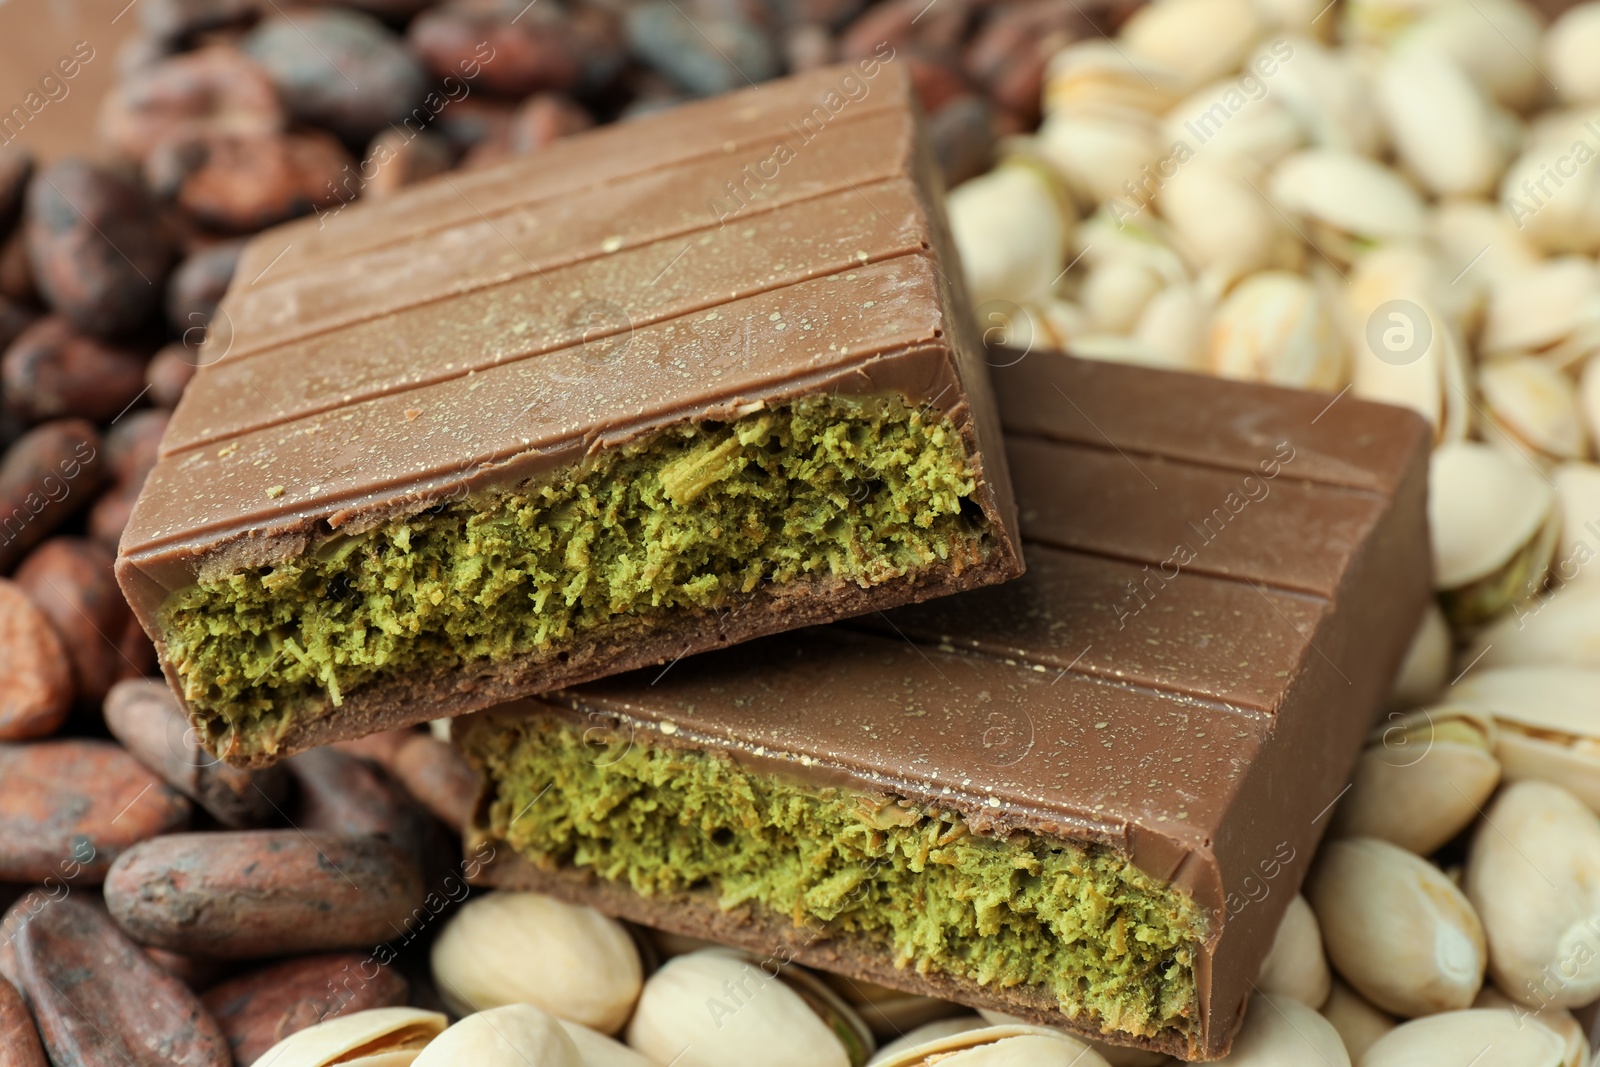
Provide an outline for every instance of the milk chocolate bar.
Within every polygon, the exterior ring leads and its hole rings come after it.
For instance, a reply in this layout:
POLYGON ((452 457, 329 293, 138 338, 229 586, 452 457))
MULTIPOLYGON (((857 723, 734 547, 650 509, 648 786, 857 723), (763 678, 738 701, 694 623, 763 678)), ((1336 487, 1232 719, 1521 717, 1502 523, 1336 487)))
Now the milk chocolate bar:
POLYGON ((1033 353, 996 375, 1029 570, 1020 581, 794 634, 481 712, 456 722, 458 744, 486 778, 469 847, 495 846, 488 883, 547 891, 641 923, 738 945, 779 963, 794 959, 866 981, 1019 1015, 1109 1041, 1203 1061, 1227 1052, 1255 977, 1428 600, 1430 565, 1425 516, 1428 428, 1414 413, 1359 401, 1033 353))
POLYGON ((261 763, 312 745, 451 714, 772 633, 1005 580, 1022 569, 994 407, 940 206, 940 188, 903 64, 888 54, 576 137, 495 169, 449 176, 375 204, 351 206, 260 235, 246 252, 208 340, 204 365, 178 407, 120 548, 118 577, 207 745, 235 763, 261 763))

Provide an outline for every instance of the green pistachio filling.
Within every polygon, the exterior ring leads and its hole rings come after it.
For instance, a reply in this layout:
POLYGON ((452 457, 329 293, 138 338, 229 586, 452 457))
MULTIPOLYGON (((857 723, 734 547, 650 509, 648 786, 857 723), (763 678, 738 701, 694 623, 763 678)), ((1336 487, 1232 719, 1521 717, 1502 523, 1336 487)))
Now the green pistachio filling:
POLYGON ((169 597, 161 616, 168 654, 212 744, 247 752, 275 750, 277 739, 307 717, 329 714, 352 690, 382 678, 527 655, 555 657, 582 640, 633 634, 669 616, 723 610, 770 584, 840 580, 868 587, 938 564, 958 572, 984 559, 990 544, 963 438, 946 418, 893 397, 816 397, 747 415, 729 423, 680 424, 597 456, 553 480, 456 499, 356 536, 333 536, 301 557, 200 582, 169 597))
POLYGON ((973 833, 958 813, 906 807, 892 799, 833 788, 808 789, 781 777, 748 772, 726 756, 646 745, 621 731, 592 730, 548 718, 497 716, 469 727, 464 743, 468 757, 482 770, 490 790, 484 830, 536 864, 582 866, 647 896, 700 888, 714 892, 724 910, 744 905, 780 915, 826 936, 861 937, 891 953, 896 966, 953 975, 992 987, 1033 986, 1053 996, 1064 1014, 1111 1030, 1146 1036, 1197 1033, 1199 1012, 1193 967, 1207 927, 1202 909, 1189 895, 1144 873, 1111 849, 1018 833, 1004 839, 973 833))

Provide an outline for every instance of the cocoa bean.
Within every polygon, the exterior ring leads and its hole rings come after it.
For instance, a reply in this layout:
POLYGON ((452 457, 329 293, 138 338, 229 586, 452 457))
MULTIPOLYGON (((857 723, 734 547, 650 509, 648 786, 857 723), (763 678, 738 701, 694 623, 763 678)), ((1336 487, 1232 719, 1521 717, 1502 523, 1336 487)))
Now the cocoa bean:
POLYGON ((99 740, 77 739, 0 745, 0 880, 37 882, 50 877, 98 884, 118 855, 137 842, 179 829, 189 822, 190 802, 169 788, 116 744, 99 740))
POLYGON ((103 336, 127 335, 150 322, 158 311, 167 274, 176 252, 172 237, 149 195, 133 174, 71 158, 42 169, 29 184, 25 226, 32 272, 49 306, 82 331, 103 336))
POLYGON ((264 0, 143 0, 137 7, 140 23, 146 34, 160 41, 177 43, 201 31, 224 29, 250 21, 268 7, 264 0))
POLYGON ((583 108, 568 98, 548 93, 535 96, 524 102, 515 113, 509 131, 509 149, 516 154, 530 153, 543 148, 559 139, 592 127, 594 123, 593 117, 583 108))
POLYGON ((118 484, 134 483, 141 485, 158 458, 159 448, 169 417, 169 411, 144 410, 130 413, 107 431, 104 439, 107 469, 110 476, 118 484))
POLYGON ((0 240, 0 295, 15 303, 31 308, 39 304, 40 300, 30 261, 24 227, 18 227, 11 235, 0 240))
POLYGON ((992 161, 995 141, 993 130, 994 115, 988 100, 974 94, 966 94, 951 101, 928 120, 929 137, 948 188, 988 170, 992 161))
POLYGON ((577 89, 585 72, 578 39, 562 9, 536 5, 519 16, 520 5, 500 0, 468 0, 444 5, 422 13, 411 25, 407 40, 434 77, 463 79, 491 93, 518 98, 540 91, 577 89))
POLYGON ((8 236, 19 219, 24 192, 34 169, 34 160, 30 151, 18 146, 0 146, 0 236, 8 236))
POLYGON ((503 137, 509 129, 514 110, 513 105, 502 101, 486 99, 478 96, 469 96, 442 109, 433 127, 452 142, 458 152, 463 152, 481 143, 503 137))
POLYGON ((164 142, 146 160, 146 178, 153 190, 176 201, 177 205, 201 224, 234 232, 251 232, 357 196, 360 180, 353 157, 330 135, 317 131, 285 134, 212 131, 190 140, 164 142))
POLYGON ((1096 33, 1092 20, 1083 8, 1050 0, 1037 1, 995 8, 966 50, 963 66, 968 76, 995 103, 1022 116, 1030 127, 1039 120, 1045 71, 1051 56, 1073 41, 1096 33))
POLYGON ((803 23, 790 28, 785 35, 783 45, 786 62, 791 72, 798 73, 829 65, 835 58, 835 40, 824 25, 816 23, 803 23))
POLYGON ((102 481, 101 437, 90 423, 73 419, 45 423, 24 434, 0 459, 0 574, 8 573, 21 557, 90 500, 102 481))
POLYGON ((232 959, 369 947, 402 935, 423 901, 422 875, 400 850, 385 840, 296 830, 174 834, 144 842, 125 852, 107 875, 104 898, 116 922, 141 943, 217 958, 232 959))
POLYGON ((0 294, 0 353, 8 348, 37 318, 36 313, 23 305, 0 294))
POLYGON ((233 47, 214 46, 164 59, 122 79, 103 100, 99 117, 100 137, 115 150, 133 160, 142 161, 157 146, 169 140, 186 140, 216 129, 240 133, 273 133, 283 129, 287 117, 270 78, 260 66, 233 47))
POLYGON ((364 144, 389 122, 400 122, 424 100, 429 80, 419 60, 406 48, 403 40, 372 17, 348 10, 329 8, 282 12, 262 22, 243 42, 243 50, 264 66, 294 119, 332 130, 349 144, 364 144))
POLYGON ((34 604, 23 586, 0 578, 0 741, 15 741, 47 736, 60 728, 72 706, 74 691, 72 672, 66 650, 44 613, 34 604))
POLYGON ((104 719, 109 730, 136 759, 177 790, 192 799, 224 825, 236 829, 264 827, 280 821, 290 793, 290 776, 281 764, 255 770, 234 767, 205 752, 174 694, 162 680, 128 679, 112 687, 104 702, 104 719))
POLYGON ((169 323, 181 336, 183 344, 195 350, 204 338, 205 331, 230 283, 246 243, 245 239, 233 239, 220 242, 190 254, 174 271, 169 283, 166 299, 166 310, 169 323))
POLYGON ((81 538, 61 537, 45 541, 21 563, 14 579, 48 620, 64 646, 77 694, 83 700, 99 703, 118 678, 142 675, 145 665, 126 659, 120 645, 132 614, 114 578, 115 553, 100 544, 81 538))
POLYGON ((448 171, 456 162, 456 150, 448 139, 438 134, 397 129, 390 129, 379 134, 370 145, 362 169, 362 174, 367 176, 361 194, 369 199, 390 195, 404 187, 448 171))
POLYGON ((375 1008, 401 1006, 407 1002, 408 982, 398 972, 359 952, 311 956, 283 962, 232 978, 205 993, 201 999, 221 1027, 230 1044, 236 1064, 247 1067, 279 1041, 326 1018, 375 1008))
POLYGON ((333 748, 323 747, 300 753, 282 762, 296 781, 299 800, 291 820, 296 827, 351 836, 380 836, 400 846, 409 856, 422 861, 429 825, 424 814, 379 766, 333 748))
POLYGON ((198 999, 182 983, 141 952, 106 916, 88 904, 68 898, 49 905, 21 927, 16 938, 16 955, 22 991, 33 1008, 43 1043, 53 1063, 92 1067, 230 1067, 227 1042, 198 999))
POLYGON ((736 15, 691 20, 672 0, 650 0, 631 9, 626 20, 629 49, 636 57, 672 79, 681 88, 694 95, 711 96, 775 77, 779 71, 778 57, 768 37, 757 27, 736 15))
POLYGON ((140 397, 144 390, 145 359, 137 351, 77 332, 66 319, 49 315, 30 326, 8 347, 0 364, 0 375, 8 406, 24 419, 35 421, 72 416, 103 422, 110 421, 140 397))
POLYGON ((0 1067, 48 1067, 32 1015, 18 990, 6 979, 0 977, 0 1067))
POLYGON ((224 973, 226 965, 214 960, 203 959, 171 951, 143 946, 142 951, 153 961, 181 981, 190 989, 197 992, 213 984, 224 973))
POLYGON ((196 371, 202 358, 197 350, 182 342, 175 342, 161 348, 146 366, 145 377, 150 388, 149 399, 156 407, 169 409, 174 408, 196 371))
POLYGON ((470 822, 481 786, 477 773, 451 745, 427 734, 415 733, 396 752, 391 771, 409 794, 449 827, 461 832, 470 822))
POLYGON ((411 728, 400 728, 367 735, 352 740, 336 742, 328 747, 374 763, 392 772, 394 759, 398 752, 418 731, 411 728))

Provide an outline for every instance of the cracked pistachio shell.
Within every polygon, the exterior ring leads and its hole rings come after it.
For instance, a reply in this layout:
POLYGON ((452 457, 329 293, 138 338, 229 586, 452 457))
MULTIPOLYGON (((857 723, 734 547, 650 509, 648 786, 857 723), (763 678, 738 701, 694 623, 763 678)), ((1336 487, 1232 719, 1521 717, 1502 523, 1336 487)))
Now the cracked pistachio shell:
POLYGON ((628 1044, 652 1061, 683 1067, 744 1067, 755 1062, 770 1067, 861 1067, 870 1057, 871 1045, 862 1042, 865 1025, 849 1018, 842 1004, 830 1006, 831 1018, 819 1013, 818 1005, 765 967, 742 954, 717 948, 674 957, 647 981, 628 1028, 628 1044))
POLYGON ((1472 841, 1464 878, 1465 890, 1482 918, 1490 954, 1490 970, 1500 991, 1529 1006, 1579 1007, 1600 998, 1600 818, 1572 793, 1547 782, 1524 781, 1511 784, 1498 797, 1472 841))
MULTIPOLYGON (((1382 146, 1384 136, 1369 87, 1345 51, 1332 49, 1308 37, 1290 34, 1283 42, 1292 52, 1292 58, 1278 66, 1270 81, 1270 94, 1298 121, 1309 144, 1322 148, 1346 151, 1365 156, 1375 155, 1382 146)), ((1273 43, 1266 43, 1251 57, 1253 66, 1272 51, 1273 43)))
POLYGON ((1262 34, 1262 20, 1251 0, 1156 0, 1139 8, 1124 26, 1119 39, 1136 63, 1150 63, 1174 75, 1181 90, 1189 90, 1236 71, 1262 34))
POLYGON ((1321 1008, 1321 1014, 1335 1027, 1353 1061, 1359 1064, 1367 1048, 1398 1025, 1394 1017, 1376 1008, 1338 979, 1334 979, 1328 999, 1321 1008))
POLYGON ((1153 296, 1143 310, 1134 332, 1134 339, 1156 353, 1170 368, 1197 371, 1203 369, 1203 350, 1206 328, 1211 312, 1210 304, 1193 284, 1180 284, 1165 288, 1153 296))
POLYGON ((1434 50, 1452 59, 1495 101, 1516 111, 1525 111, 1543 96, 1549 85, 1538 64, 1544 19, 1523 0, 1446 0, 1435 5, 1401 38, 1400 46, 1408 50, 1434 50))
POLYGON ((1543 257, 1500 205, 1483 200, 1458 198, 1441 201, 1429 214, 1428 233, 1443 259, 1443 274, 1448 279, 1459 279, 1455 284, 1471 288, 1484 288, 1505 282, 1536 267, 1543 257))
POLYGON ((657 1067, 650 1060, 616 1040, 590 1028, 564 1020, 558 1020, 562 1028, 577 1049, 582 1067, 657 1067))
POLYGON ((1448 57, 1430 48, 1399 49, 1384 60, 1375 83, 1376 98, 1399 158, 1425 189, 1437 195, 1485 195, 1492 191, 1506 162, 1494 129, 1490 103, 1466 72, 1448 57))
POLYGON ((1448 625, 1436 603, 1430 602, 1408 649, 1388 704, 1390 709, 1409 709, 1432 701, 1443 687, 1449 676, 1452 642, 1448 625))
POLYGON ((1257 994, 1251 997, 1243 1025, 1228 1055, 1213 1063, 1230 1067, 1307 1067, 1312 1064, 1330 1067, 1350 1067, 1351 1060, 1335 1028, 1313 1009, 1290 997, 1257 994))
POLYGON ((1531 131, 1524 149, 1509 165, 1501 182, 1500 199, 1515 225, 1522 229, 1535 246, 1549 253, 1591 253, 1600 248, 1600 178, 1588 161, 1573 168, 1575 143, 1588 144, 1589 135, 1583 119, 1594 117, 1562 113, 1543 118, 1531 131), (1561 172, 1557 168, 1577 170, 1553 196, 1550 174, 1561 172))
POLYGON ((1585 336, 1600 316, 1600 272, 1590 260, 1576 256, 1561 256, 1491 285, 1480 347, 1485 356, 1494 359, 1523 353, 1555 351, 1569 338, 1585 336))
POLYGON ((1310 278, 1282 271, 1264 271, 1245 279, 1231 292, 1214 314, 1208 341, 1208 363, 1213 372, 1224 377, 1314 389, 1335 390, 1342 384, 1345 370, 1344 344, 1327 301, 1310 278))
POLYGON ((1359 1067, 1560 1067, 1565 1051, 1561 1039, 1543 1027, 1524 1024, 1509 1012, 1495 1009, 1470 1009, 1442 1013, 1404 1023, 1371 1045, 1359 1061, 1359 1067))
POLYGON ((991 1022, 981 1015, 968 1014, 937 1020, 912 1029, 880 1049, 869 1062, 868 1067, 875 1067, 905 1051, 960 1034, 990 1026, 991 1022))
POLYGON ((431 955, 432 974, 447 1006, 460 1015, 513 1003, 525 1003, 609 1034, 618 1031, 627 1019, 642 986, 642 967, 634 941, 620 924, 586 907, 571 905, 537 893, 500 891, 473 897, 455 914, 436 939, 431 955))
POLYGON ((1437 5, 1438 0, 1348 0, 1343 9, 1342 39, 1348 42, 1358 42, 1385 45, 1392 43, 1413 26, 1430 10, 1437 5))
MULTIPOLYGON (((1069 1037, 1085 1045, 1103 1058, 1110 1067, 1161 1067, 1171 1061, 1165 1054, 1139 1049, 1113 1045, 1069 1033, 1069 1037)), ((1033 1026, 1026 1019, 1005 1013, 988 1009, 980 1009, 980 1015, 989 1025, 998 1026, 1006 1025, 1033 1026)))
POLYGON ((1172 86, 1173 77, 1150 63, 1137 64, 1109 40, 1096 39, 1076 42, 1058 51, 1048 63, 1044 90, 1043 109, 1048 114, 1079 110, 1095 111, 1130 110, 1156 118, 1167 112, 1179 99, 1172 86))
POLYGON ((294 1033, 264 1053, 258 1062, 278 1067, 405 1067, 414 1062, 425 1046, 445 1030, 448 1020, 443 1014, 405 1007, 374 1009, 336 1017, 294 1033))
POLYGON ((1146 166, 1153 171, 1170 146, 1161 145, 1157 121, 1143 112, 1128 110, 1076 110, 1053 113, 1044 120, 1032 146, 1066 184, 1075 199, 1087 208, 1111 200, 1126 200, 1129 194, 1123 183, 1143 181, 1146 166))
POLYGON ((1123 335, 1132 331, 1149 301, 1162 287, 1162 278, 1142 263, 1128 259, 1112 259, 1091 267, 1080 291, 1080 299, 1092 330, 1123 335))
POLYGON ((1363 334, 1370 316, 1383 304, 1400 298, 1435 308, 1461 335, 1472 333, 1481 316, 1485 295, 1483 287, 1475 285, 1471 273, 1463 277, 1460 271, 1447 271, 1438 251, 1426 239, 1380 245, 1361 254, 1348 274, 1347 300, 1350 317, 1348 325, 1353 334, 1363 334))
POLYGON ((1554 23, 1545 34, 1543 42, 1543 55, 1550 77, 1563 101, 1569 104, 1582 104, 1600 102, 1600 65, 1595 64, 1595 56, 1600 53, 1600 3, 1589 2, 1572 5, 1554 23))
POLYGON ((1047 294, 1051 283, 1062 269, 1064 250, 1076 219, 1065 199, 1039 167, 1011 161, 954 189, 947 198, 947 212, 975 307, 996 299, 1022 303, 1047 294))
POLYGON ((1600 564, 1595 563, 1600 554, 1600 467, 1590 463, 1569 463, 1558 466, 1551 476, 1556 488, 1561 530, 1557 553, 1556 577, 1565 583, 1586 584, 1600 577, 1600 564))
POLYGON ((1433 547, 1435 582, 1446 616, 1459 627, 1485 622, 1509 606, 1533 595, 1543 584, 1557 537, 1553 490, 1542 474, 1522 459, 1483 443, 1463 441, 1443 443, 1431 455, 1428 511, 1433 547))
POLYGON ((1478 670, 1506 667, 1535 666, 1562 666, 1600 668, 1600 585, 1589 583, 1562 586, 1500 619, 1476 636, 1473 643, 1462 655, 1462 666, 1469 664, 1478 670))
POLYGON ((414 1062, 418 1067, 587 1067, 576 1045, 553 1016, 529 1004, 508 1004, 467 1016, 447 1029, 426 1046, 414 1062))
POLYGON ((1497 725, 1496 755, 1506 781, 1541 780, 1563 786, 1594 810, 1600 811, 1600 670, 1572 667, 1535 666, 1474 670, 1451 690, 1454 702, 1493 715, 1497 725))
POLYGON ((1270 191, 1275 202, 1287 213, 1307 220, 1319 232, 1310 235, 1331 254, 1350 260, 1355 255, 1351 241, 1414 240, 1424 233, 1425 215, 1420 196, 1398 174, 1379 163, 1347 151, 1319 148, 1288 155, 1272 172, 1270 191))
POLYGON ((1546 361, 1537 357, 1524 357, 1488 363, 1479 370, 1479 385, 1489 420, 1520 451, 1533 456, 1559 460, 1582 459, 1589 453, 1588 440, 1576 390, 1570 379, 1546 361))
POLYGON ((889 1057, 873 1061, 873 1067, 1108 1067, 1106 1060, 1080 1040, 1049 1028, 1019 1024, 1002 1024, 970 1030, 907 1048, 889 1057))
POLYGON ((1191 160, 1159 189, 1159 210, 1171 227, 1173 238, 1189 260, 1202 269, 1222 272, 1229 280, 1274 267, 1295 268, 1303 256, 1303 243, 1281 216, 1250 181, 1237 170, 1207 157, 1191 160))
POLYGON ((1339 975, 1374 1005, 1406 1018, 1469 1006, 1482 984, 1486 961, 1485 933, 1469 901, 1442 871, 1421 858, 1393 844, 1373 838, 1349 838, 1324 843, 1305 892, 1319 919, 1328 956, 1339 975))
POLYGON ((1590 1067, 1588 1034, 1569 1010, 1552 1007, 1537 1010, 1532 1010, 1510 998, 1491 985, 1486 985, 1474 1003, 1473 1008, 1501 1009, 1511 1011, 1517 1018, 1534 1022, 1548 1029, 1564 1042, 1565 1048, 1561 1067, 1590 1067))
POLYGON ((1316 1010, 1323 1004, 1330 992, 1331 976, 1324 951, 1320 929, 1313 911, 1303 896, 1297 894, 1290 902, 1280 923, 1271 948, 1256 983, 1257 989, 1264 994, 1289 997, 1316 1010))
POLYGON ((1393 712, 1371 737, 1356 766, 1350 790, 1341 801, 1330 834, 1341 837, 1371 837, 1385 840, 1422 856, 1431 854, 1472 823, 1500 780, 1500 765, 1492 754, 1496 737, 1494 721, 1485 713, 1444 704, 1401 715, 1393 712))
POLYGON ((1242 165, 1253 174, 1258 168, 1268 168, 1306 142, 1304 130, 1293 114, 1268 93, 1269 82, 1258 78, 1252 83, 1242 83, 1238 74, 1203 87, 1180 101, 1162 120, 1163 144, 1185 143, 1195 155, 1227 165, 1242 165))

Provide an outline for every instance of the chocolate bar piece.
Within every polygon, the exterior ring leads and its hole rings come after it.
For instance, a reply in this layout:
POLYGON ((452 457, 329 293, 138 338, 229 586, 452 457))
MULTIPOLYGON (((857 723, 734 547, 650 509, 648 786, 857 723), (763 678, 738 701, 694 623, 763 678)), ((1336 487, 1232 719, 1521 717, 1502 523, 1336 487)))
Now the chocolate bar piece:
POLYGON ((576 137, 531 157, 267 232, 249 247, 207 345, 211 356, 180 403, 122 543, 117 574, 206 743, 232 762, 259 763, 315 744, 450 714, 763 635, 1005 580, 1022 569, 994 407, 940 208, 939 185, 904 67, 891 53, 576 137))
POLYGON ((986 1007, 1196 1061, 1227 1051, 1257 973, 1430 595, 1425 511, 1428 429, 1415 414, 1371 403, 1033 353, 996 376, 1029 571, 1020 581, 754 644, 481 712, 456 722, 458 743, 487 780, 469 845, 494 845, 489 884, 545 890, 644 923, 891 986, 986 1007))

